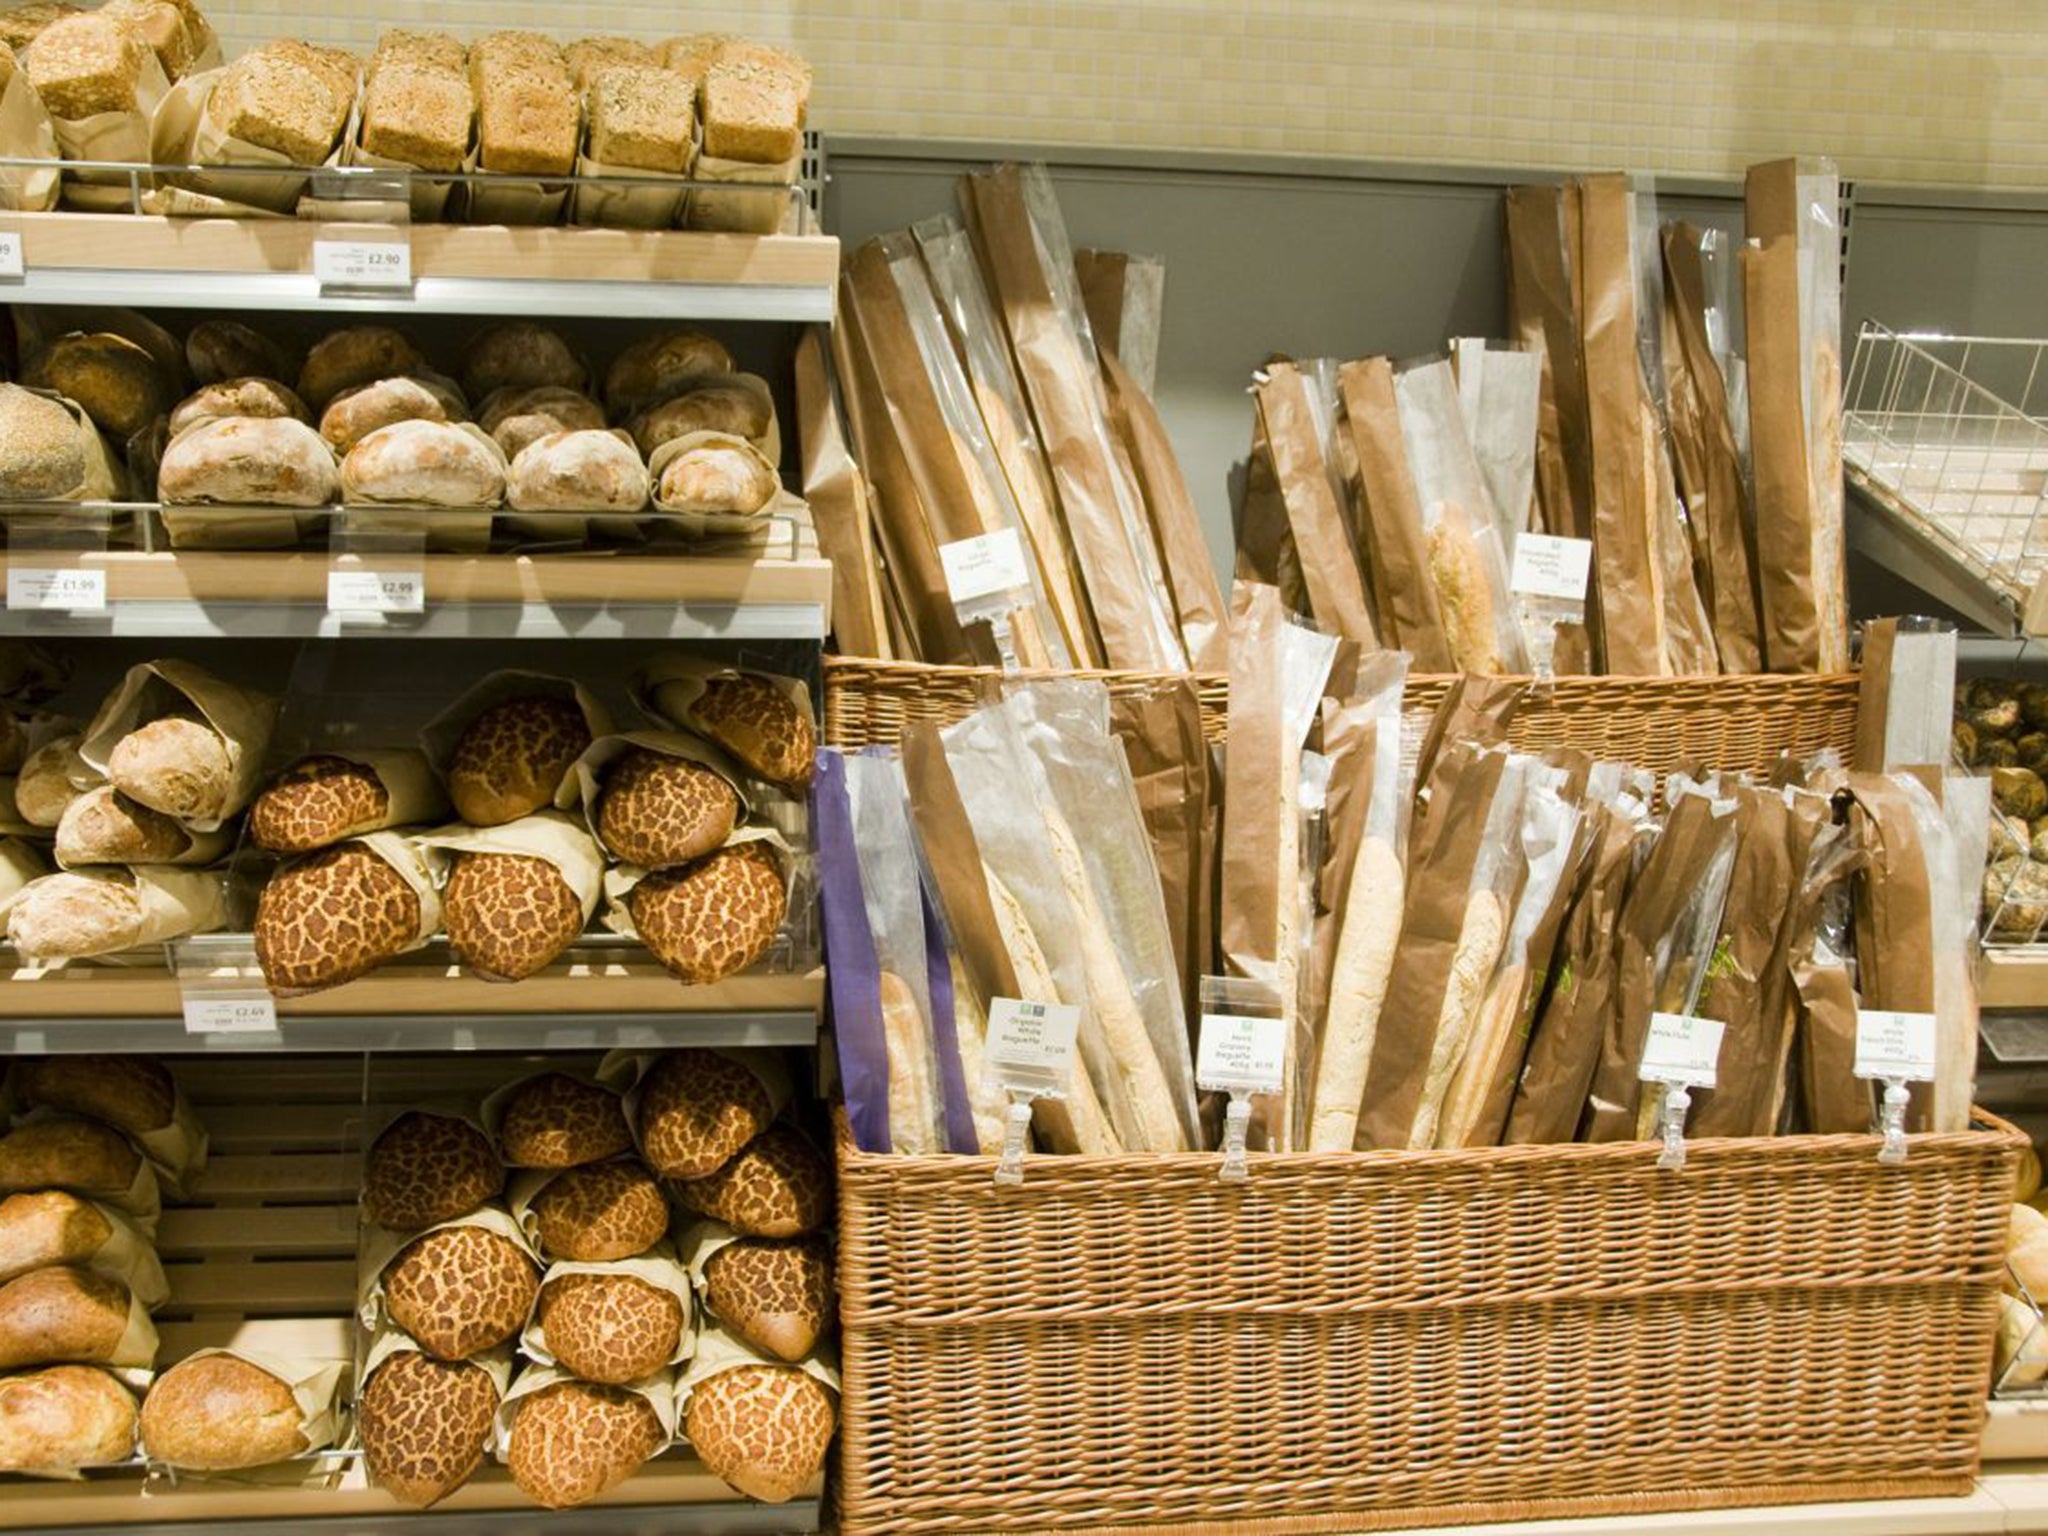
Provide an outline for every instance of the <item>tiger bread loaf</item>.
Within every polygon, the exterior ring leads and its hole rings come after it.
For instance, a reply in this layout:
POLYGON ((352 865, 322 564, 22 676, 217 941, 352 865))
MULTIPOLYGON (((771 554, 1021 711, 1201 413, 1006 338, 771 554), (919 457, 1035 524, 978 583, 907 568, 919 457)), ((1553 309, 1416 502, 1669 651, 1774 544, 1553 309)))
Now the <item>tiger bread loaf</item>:
POLYGON ((750 671, 712 669, 708 675, 694 669, 680 670, 658 661, 649 668, 645 685, 658 712, 706 738, 765 781, 796 793, 807 789, 814 777, 818 736, 804 689, 788 680, 750 671))
POLYGON ((780 1123, 759 1136, 717 1172, 705 1178, 678 1182, 672 1187, 680 1203, 689 1210, 725 1224, 743 1237, 794 1238, 821 1230, 830 1212, 833 1174, 824 1158, 801 1132, 780 1123))
POLYGON ((250 378, 281 380, 298 378, 301 364, 287 348, 243 323, 229 320, 209 320, 196 325, 187 336, 185 347, 186 363, 196 384, 203 386, 250 378))
POLYGON ((226 873, 218 870, 98 868, 52 874, 33 880, 19 893, 7 912, 8 941, 26 958, 41 964, 117 954, 191 934, 217 931, 226 918, 226 873))
POLYGON ((507 475, 507 506, 518 511, 598 512, 628 514, 639 512, 648 504, 650 483, 648 471, 631 439, 621 432, 595 429, 557 432, 536 438, 520 450, 507 475))
POLYGON ((169 416, 168 433, 174 439, 188 429, 207 422, 237 418, 310 420, 308 409, 292 390, 270 378, 247 376, 204 385, 173 408, 169 416))
POLYGON ((594 739, 590 723, 578 701, 569 697, 536 693, 503 699, 478 713, 464 728, 445 767, 450 796, 458 816, 474 827, 500 826, 553 804, 565 776, 594 739))
POLYGON ((66 808, 55 832, 55 857, 65 869, 98 865, 203 865, 213 863, 234 845, 230 832, 196 833, 177 820, 138 804, 108 785, 84 792, 66 808))
POLYGON ((606 167, 683 175, 688 170, 695 142, 695 115, 692 97, 677 88, 675 75, 657 66, 612 65, 598 70, 587 83, 588 158, 606 167))
POLYGON ((156 1379, 144 1400, 140 1424, 143 1448, 152 1461, 187 1470, 216 1472, 240 1470, 274 1464, 314 1448, 305 1432, 306 1415, 290 1382, 247 1360, 228 1353, 206 1353, 181 1361, 156 1379))
POLYGON ((344 390, 391 378, 417 375, 427 368, 427 360, 410 338, 393 328, 381 326, 359 326, 340 329, 322 338, 308 353, 299 374, 298 393, 315 411, 323 411, 344 390))
POLYGON ((0 1378, 0 1473, 58 1474, 125 1463, 133 1456, 139 1418, 133 1394, 106 1371, 90 1366, 60 1365, 0 1378))
POLYGON ((43 28, 26 50, 21 63, 47 109, 56 119, 78 121, 109 113, 135 113, 144 109, 145 72, 160 74, 149 46, 121 20, 87 12, 60 17, 43 28))
POLYGON ((363 439, 386 427, 409 421, 458 424, 469 419, 463 396, 428 377, 405 376, 352 387, 339 393, 321 415, 320 434, 337 455, 348 455, 363 439))
POLYGON ((136 727, 114 743, 105 763, 109 787, 135 804, 180 821, 217 821, 231 813, 235 786, 235 763, 222 734, 204 719, 176 714, 161 716, 136 727))
POLYGON ((158 496, 165 504, 320 507, 337 501, 340 482, 334 454, 317 432, 305 421, 290 417, 237 417, 199 422, 177 436, 164 451, 158 470, 158 496))
POLYGON ((721 341, 700 331, 685 329, 650 336, 621 352, 606 372, 605 400, 615 420, 622 421, 668 399, 710 376, 732 374, 735 365, 731 352, 721 341))
POLYGON ((760 841, 733 844, 691 865, 652 872, 635 884, 627 896, 627 909, 640 940, 666 969, 686 983, 708 985, 748 969, 769 952, 787 914, 787 889, 776 852, 760 841))
POLYGON ((157 1340, 144 1315, 138 1326, 130 1290, 117 1280, 74 1266, 58 1266, 36 1270, 0 1285, 0 1371, 60 1363, 101 1364, 124 1367, 148 1364, 157 1340))
POLYGON ((674 393, 636 415, 627 427, 644 454, 652 457, 664 444, 700 432, 714 432, 753 441, 765 438, 775 425, 772 397, 757 376, 746 374, 723 374, 680 385, 674 393))
POLYGON ((669 440, 653 451, 654 503, 661 511, 710 519, 731 518, 737 523, 767 511, 780 489, 779 477, 763 455, 745 438, 715 431, 697 431, 669 440))
POLYGON ((604 1263, 635 1257, 648 1251, 667 1234, 669 1211, 660 1184, 636 1159, 621 1159, 576 1167, 553 1174, 527 1175, 528 1188, 514 1199, 515 1210, 524 1204, 527 1226, 543 1256, 553 1262, 604 1263))
POLYGON ((820 1238, 784 1240, 744 1238, 721 1244, 702 1264, 704 1306, 742 1341, 765 1354, 793 1363, 810 1356, 837 1321, 833 1265, 829 1246, 820 1238))
POLYGON ((740 64, 714 64, 705 76, 702 91, 705 154, 710 157, 754 164, 780 165, 796 160, 801 154, 805 97, 795 78, 787 74, 740 64))
POLYGON ((683 1434, 713 1474, 748 1497, 767 1503, 783 1503, 798 1496, 818 1478, 837 1427, 837 1396, 825 1383, 791 1365, 739 1364, 695 1383, 684 1409, 683 1434))
POLYGON ((581 113, 577 92, 559 48, 550 40, 533 33, 502 32, 481 38, 470 51, 471 79, 479 104, 480 168, 488 172, 519 175, 568 176, 574 169, 581 128, 581 113))
POLYGON ((380 1132, 365 1155, 361 1202, 364 1216, 373 1223, 395 1232, 417 1232, 457 1219, 496 1197, 504 1188, 505 1168, 488 1137, 467 1118, 412 1110, 397 1117, 380 1132))
POLYGON ((155 54, 167 80, 174 83, 190 71, 194 60, 195 40, 181 8, 169 0, 106 0, 98 8, 98 15, 121 22, 150 47, 155 54))
POLYGON ((412 1337, 429 1355, 442 1360, 465 1360, 511 1339, 525 1326, 538 1290, 538 1273, 529 1255, 513 1240, 480 1224, 444 1226, 411 1242, 386 1269, 383 1276, 385 1307, 393 1324, 412 1337))
POLYGON ((466 50, 456 38, 436 33, 393 31, 383 34, 371 63, 363 93, 360 143, 363 150, 379 159, 432 172, 454 173, 463 170, 475 139, 476 99, 468 74, 466 50))
MULTIPOLYGON (((455 850, 443 896, 443 918, 451 950, 468 969, 487 981, 517 982, 543 971, 582 934, 588 913, 564 870, 548 857, 505 851, 455 850)), ((563 820, 558 833, 588 842, 587 836, 563 820)), ((600 858, 592 847, 589 861, 594 867, 600 858)))
POLYGON ((624 1385, 645 1379, 671 1363, 682 1346, 687 1315, 678 1295, 632 1273, 573 1270, 552 1275, 541 1285, 535 1317, 549 1353, 561 1367, 581 1379, 601 1384, 624 1385))
POLYGON ((589 369, 557 329, 531 321, 513 321, 492 326, 474 337, 465 352, 460 383, 471 398, 480 400, 502 389, 527 389, 548 386, 581 392, 589 383, 589 369))
POLYGON ((220 134, 271 151, 295 165, 319 165, 334 152, 354 104, 356 76, 352 61, 344 64, 336 52, 282 38, 261 44, 230 63, 207 97, 205 121, 220 134))
MULTIPOLYGON (((508 388, 494 392, 479 405, 477 423, 496 440, 514 466, 525 448, 544 437, 602 429, 606 424, 604 411, 593 399, 577 391, 556 386, 540 386, 529 388, 508 388)), ((522 480, 516 472, 511 478, 511 494, 517 497, 522 480)), ((642 502, 646 498, 642 468, 642 502)))
POLYGON ((412 882, 367 842, 351 841, 315 853, 279 869, 266 881, 252 928, 257 957, 271 991, 280 998, 301 995, 352 982, 417 944, 423 928, 421 895, 412 882))
POLYGON ((49 1119, 24 1124, 0 1137, 0 1195, 56 1189, 107 1202, 129 1215, 148 1215, 132 1208, 150 1203, 146 1195, 137 1199, 138 1184, 152 1183, 145 1160, 129 1140, 107 1125, 84 1119, 49 1119))
POLYGON ((631 38, 619 36, 598 36, 574 40, 563 48, 564 59, 577 89, 587 91, 596 76, 605 70, 622 66, 641 68, 661 68, 661 56, 658 48, 631 38))
POLYGON ((511 1422, 501 1453, 517 1486, 540 1506, 559 1509, 584 1505, 627 1479, 668 1442, 669 1432, 647 1397, 622 1386, 603 1385, 564 1378, 522 1396, 510 1406, 511 1422))
POLYGON ((607 1086, 551 1071, 525 1080, 506 1091, 496 1106, 499 1148, 506 1163, 514 1168, 565 1169, 614 1157, 631 1149, 633 1142, 620 1095, 607 1086))
POLYGON ((15 807, 22 820, 37 828, 53 829, 60 823, 65 809, 81 794, 80 783, 91 784, 98 776, 79 755, 80 737, 73 733, 53 738, 27 754, 20 767, 15 786, 15 807))
POLYGON ((354 755, 316 754, 300 759, 281 772, 257 797, 250 807, 247 830, 250 840, 267 851, 284 854, 309 853, 362 834, 438 814, 446 804, 423 754, 414 749, 385 749, 354 755))
POLYGON ((407 420, 376 430, 356 443, 342 462, 340 480, 345 504, 381 503, 457 508, 492 508, 503 501, 505 465, 499 448, 481 429, 443 422, 407 420))
POLYGON ((374 1368, 357 1403, 357 1427, 366 1461, 377 1484, 401 1502, 416 1507, 431 1507, 463 1484, 481 1464, 500 1399, 500 1388, 489 1370, 469 1361, 439 1361, 418 1350, 406 1349, 393 1353, 374 1368))
POLYGON ((164 414, 172 402, 171 385, 154 355, 133 340, 113 333, 72 332, 56 338, 32 359, 23 377, 23 384, 52 391, 77 403, 96 425, 119 441, 126 441, 164 414))
POLYGON ((688 864, 725 845, 744 811, 738 794, 722 774, 696 761, 643 747, 635 747, 615 759, 607 769, 596 808, 595 828, 606 849, 620 861, 652 870, 688 864))
POLYGON ((636 1087, 636 1122, 642 1154, 654 1171, 666 1178, 684 1180, 704 1178, 723 1167, 770 1127, 792 1095, 787 1069, 770 1053, 684 1048, 662 1053, 650 1064, 636 1087))
POLYGON ((179 1105, 177 1086, 169 1070, 160 1062, 140 1056, 83 1054, 26 1059, 18 1063, 10 1082, 21 1104, 94 1119, 138 1138, 172 1127, 179 1105))
POLYGON ((15 503, 75 499, 87 482, 91 467, 89 448, 76 417, 58 400, 12 384, 0 383, 0 501, 15 503))

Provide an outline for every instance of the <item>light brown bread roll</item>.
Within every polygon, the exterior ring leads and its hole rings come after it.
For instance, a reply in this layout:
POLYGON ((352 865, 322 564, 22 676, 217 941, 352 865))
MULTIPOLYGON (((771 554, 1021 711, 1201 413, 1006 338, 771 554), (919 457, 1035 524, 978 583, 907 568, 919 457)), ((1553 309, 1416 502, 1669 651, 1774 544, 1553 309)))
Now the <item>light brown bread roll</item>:
POLYGON ((741 1366, 699 1383, 692 1392, 685 1413, 685 1435, 711 1472, 746 1496, 767 1503, 784 1503, 798 1495, 820 1476, 837 1423, 835 1397, 829 1388, 803 1371, 781 1366, 741 1366))
POLYGON ((187 861, 214 848, 225 852, 229 839, 223 834, 195 835, 173 819, 130 800, 108 785, 83 793, 68 806, 56 830, 55 849, 59 863, 69 866, 128 864, 169 864, 187 861))
POLYGON ((686 983, 708 985, 750 968, 769 951, 787 913, 787 893, 782 871, 773 853, 757 842, 732 845, 691 866, 653 872, 635 886, 626 900, 639 938, 660 963, 686 983))
POLYGON ((758 674, 742 672, 711 678, 687 708, 683 723, 711 740, 764 780, 797 794, 809 788, 815 769, 817 742, 815 722, 786 687, 758 674))
POLYGON ((721 1222, 746 1237, 795 1238, 820 1230, 831 1212, 832 1178, 830 1166, 801 1132, 780 1123, 758 1137, 716 1173, 702 1179, 678 1182, 673 1186, 677 1199, 688 1209, 721 1222))
POLYGON ((722 776, 699 763, 638 747, 616 760, 607 772, 597 805, 596 830, 605 847, 620 861, 652 870, 687 864, 716 850, 730 837, 742 812, 738 795, 722 776))
POLYGON ((447 423, 409 419, 374 431, 355 444, 341 464, 341 485, 345 503, 378 502, 457 508, 497 507, 504 495, 504 466, 494 444, 487 437, 447 423))
POLYGON ((61 1266, 37 1270, 0 1285, 0 1370, 61 1363, 102 1363, 113 1359, 128 1327, 131 1295, 121 1282, 77 1267, 61 1266))
POLYGON ((560 1073, 546 1073, 526 1081, 507 1096, 499 1112, 499 1142, 504 1159, 510 1166, 541 1169, 570 1168, 616 1156, 632 1148, 632 1138, 620 1096, 609 1088, 560 1073))
POLYGON ((553 387, 580 392, 589 382, 588 369, 558 330, 532 321, 513 321, 495 325, 475 336, 465 352, 461 382, 471 399, 481 399, 499 390, 553 387))
POLYGON ((592 740, 589 724, 574 699, 539 695, 508 699, 482 711, 465 728, 446 767, 450 796, 458 815, 472 826, 487 827, 506 824, 552 804, 564 777, 592 740))
POLYGON ((385 379, 414 375, 426 367, 426 359, 409 337, 389 327, 362 326, 341 329, 327 335, 311 349, 299 376, 298 393, 314 410, 323 412, 336 396, 348 389, 385 379))
POLYGON ((830 1248, 820 1239, 776 1240, 745 1238, 718 1248, 704 1264, 704 1304, 730 1331, 757 1350, 792 1363, 806 1359, 836 1324, 837 1310, 830 1248))
POLYGON ((635 417, 628 428, 644 454, 651 456, 664 444, 696 432, 715 432, 749 440, 764 436, 773 421, 771 406, 754 390, 737 383, 708 382, 679 393, 635 417))
POLYGON ((101 1208, 66 1190, 40 1190, 11 1194, 0 1200, 0 1283, 41 1268, 64 1265, 83 1265, 115 1235, 114 1223, 101 1208))
POLYGON ((309 1449, 303 1429, 303 1416, 290 1385, 251 1363, 229 1354, 211 1354, 180 1361, 156 1380, 143 1402, 140 1438, 151 1460, 194 1471, 229 1471, 271 1465, 309 1449))
POLYGON ((421 914, 419 895, 394 868, 363 843, 345 843, 286 866, 271 876, 259 899, 253 934, 258 960, 272 993, 282 997, 301 995, 353 981, 403 952, 418 939, 421 914))
POLYGON ((174 439, 189 428, 206 422, 237 418, 310 420, 307 408, 292 390, 268 378, 239 377, 203 386, 172 409, 168 426, 169 436, 174 439))
POLYGON ((32 361, 22 381, 31 387, 48 389, 78 403, 102 430, 123 443, 164 414, 170 403, 170 386, 155 358, 142 346, 119 334, 73 332, 57 338, 32 361))
POLYGON ((209 320, 194 327, 187 337, 185 352, 187 364, 195 381, 202 386, 246 378, 281 380, 297 378, 299 363, 287 348, 242 323, 230 320, 209 320))
POLYGON ((7 916, 8 939, 25 958, 38 963, 119 953, 139 945, 144 925, 144 911, 131 883, 120 871, 59 872, 36 879, 23 889, 7 916))
POLYGON ((338 469, 332 452, 314 429, 301 420, 286 418, 229 418, 198 423, 175 438, 165 450, 158 469, 158 496, 165 504, 318 507, 336 502, 339 489, 338 469))
POLYGON ((555 1509, 584 1505, 628 1478, 660 1449, 666 1438, 659 1417, 646 1399, 625 1389, 570 1380, 554 1383, 517 1400, 505 1458, 517 1487, 538 1504, 555 1509))
POLYGON ((538 1275, 529 1257, 510 1239, 475 1225, 434 1230, 408 1246, 384 1273, 386 1306, 393 1323, 411 1336, 429 1354, 441 1360, 467 1359, 515 1336, 526 1325, 538 1288, 538 1275))
POLYGON ((605 430, 580 430, 542 436, 525 447, 512 464, 507 481, 507 504, 514 510, 631 514, 645 508, 650 488, 648 472, 635 446, 621 435, 605 430))
POLYGON ((133 1395, 107 1372, 90 1366, 62 1365, 0 1379, 0 1473, 55 1473, 115 1465, 130 1459, 135 1448, 138 1419, 133 1395))
POLYGON ((317 754, 292 765, 255 799, 249 812, 248 834, 258 846, 274 853, 293 854, 316 851, 360 833, 385 827, 391 808, 390 795, 373 767, 342 758, 317 754))
POLYGON ((140 726, 116 742, 107 759, 107 778, 113 790, 142 806, 179 821, 218 821, 228 813, 235 788, 235 768, 224 739, 209 723, 195 718, 165 715, 140 726))
POLYGON ((669 458, 662 466, 655 499, 661 510, 707 517, 747 518, 757 515, 773 501, 781 485, 775 471, 749 443, 730 437, 696 443, 669 458))
POLYGON ((12 384, 0 383, 0 501, 15 503, 55 500, 76 496, 88 473, 87 449, 77 420, 61 403, 12 384))
POLYGON ((337 455, 348 455, 362 440, 378 430, 404 421, 459 422, 467 418, 457 397, 417 378, 399 377, 348 389, 335 397, 321 417, 320 433, 337 455))
POLYGON ((13 1084, 23 1104, 43 1107, 100 1121, 130 1135, 140 1137, 172 1126, 178 1102, 176 1083, 163 1063, 143 1056, 80 1054, 26 1059, 17 1065, 13 1084))
POLYGON ((706 1177, 721 1168, 771 1125, 779 1107, 760 1076, 743 1062, 711 1049, 684 1048, 663 1053, 650 1067, 638 1087, 637 1113, 642 1152, 650 1167, 665 1178, 686 1180, 706 1177))
POLYGON ((603 1263, 635 1257, 656 1245, 668 1231, 668 1207, 660 1186, 644 1166, 628 1158, 569 1169, 555 1176, 531 1199, 530 1210, 539 1249, 552 1261, 603 1263))
POLYGON ((573 1272, 548 1280, 540 1291, 536 1315, 549 1350, 564 1369, 585 1381, 623 1386, 649 1377, 669 1363, 681 1344, 685 1317, 683 1306, 674 1294, 633 1275, 573 1272))
POLYGON ((625 419, 664 401, 706 376, 734 372, 733 354, 722 342, 700 331, 683 329, 647 338, 622 351, 606 373, 605 400, 616 419, 625 419))
POLYGON ((64 811, 80 793, 74 781, 94 776, 77 750, 81 739, 76 733, 54 738, 29 754, 22 764, 15 785, 15 805, 22 820, 38 828, 55 828, 61 821, 64 811))
POLYGON ((514 465, 525 449, 541 439, 559 434, 602 430, 606 425, 604 412, 596 402, 578 391, 551 386, 526 389, 503 389, 492 394, 479 408, 478 423, 491 435, 514 465))
POLYGON ((59 1119, 26 1124, 0 1138, 0 1193, 8 1194, 51 1189, 67 1190, 92 1198, 115 1200, 128 1196, 144 1166, 141 1155, 126 1138, 110 1128, 92 1121, 59 1119))
POLYGON ((584 913, 579 897, 553 863, 536 856, 458 851, 454 855, 443 897, 443 918, 450 946, 462 964, 487 981, 517 982, 546 969, 584 930, 584 913))
POLYGON ((503 1191, 504 1166, 486 1135, 469 1121, 453 1116, 414 1111, 399 1116, 382 1130, 365 1155, 361 1206, 366 1219, 398 1233, 419 1231, 466 1215, 503 1191))
POLYGON ((481 1464, 500 1397, 497 1386, 488 1370, 470 1363, 440 1361, 408 1349, 390 1356, 376 1368, 357 1404, 357 1422, 364 1454, 375 1482, 401 1502, 416 1507, 431 1507, 463 1484, 481 1464))

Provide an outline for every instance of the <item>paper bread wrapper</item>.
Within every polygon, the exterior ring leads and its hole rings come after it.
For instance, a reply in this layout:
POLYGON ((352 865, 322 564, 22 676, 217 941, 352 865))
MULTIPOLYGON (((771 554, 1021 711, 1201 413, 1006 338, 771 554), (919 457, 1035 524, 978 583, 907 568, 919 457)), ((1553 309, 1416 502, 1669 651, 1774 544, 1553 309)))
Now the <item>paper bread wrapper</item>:
MULTIPOLYGON (((677 1258, 671 1244, 666 1239, 654 1249, 635 1258, 605 1263, 559 1262, 549 1267, 541 1282, 543 1291, 550 1281, 572 1274, 627 1275, 674 1295, 682 1309, 683 1322, 678 1345, 667 1363, 674 1367, 691 1358, 696 1340, 696 1308, 691 1274, 677 1258)), ((548 1346, 537 1307, 521 1336, 520 1345, 526 1357, 538 1365, 552 1367, 558 1363, 548 1346)))
POLYGON ((218 818, 186 823, 195 832, 215 832, 250 803, 260 785, 266 753, 278 715, 279 700, 225 683, 191 663, 173 658, 133 666, 90 724, 78 749, 84 761, 104 776, 114 746, 132 730, 188 704, 221 737, 226 746, 232 776, 226 808, 218 818))

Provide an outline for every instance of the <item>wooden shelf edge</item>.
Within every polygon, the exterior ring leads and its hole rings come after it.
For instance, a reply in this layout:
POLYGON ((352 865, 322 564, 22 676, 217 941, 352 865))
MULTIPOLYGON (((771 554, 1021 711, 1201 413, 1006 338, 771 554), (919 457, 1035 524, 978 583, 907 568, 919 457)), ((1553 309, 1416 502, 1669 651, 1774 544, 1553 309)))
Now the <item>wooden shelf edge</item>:
POLYGON ((1980 1007, 1987 1009, 2048 1009, 2048 943, 2010 948, 1988 948, 1983 951, 1978 970, 1980 1007))

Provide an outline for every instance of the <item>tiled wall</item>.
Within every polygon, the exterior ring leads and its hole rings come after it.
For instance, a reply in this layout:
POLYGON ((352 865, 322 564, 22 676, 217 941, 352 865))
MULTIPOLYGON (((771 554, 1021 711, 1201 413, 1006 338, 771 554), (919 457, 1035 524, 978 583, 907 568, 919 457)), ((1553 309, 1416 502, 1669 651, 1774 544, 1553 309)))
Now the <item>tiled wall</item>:
POLYGON ((2038 0, 1365 0, 1084 0, 1080 3, 997 3, 993 0, 758 0, 748 6, 671 0, 441 0, 220 0, 209 6, 231 47, 280 32, 363 47, 382 24, 437 25, 466 33, 505 25, 659 35, 728 28, 794 44, 820 66, 815 121, 828 131, 1185 149, 1242 150, 1505 165, 1723 173, 1781 153, 1833 153, 1846 174, 1863 179, 2010 187, 2048 182, 2048 29, 2038 0))

